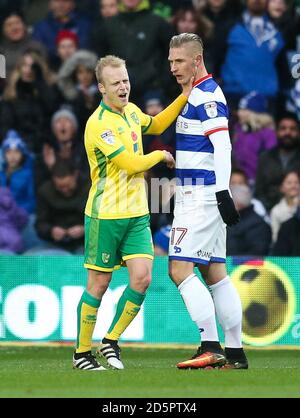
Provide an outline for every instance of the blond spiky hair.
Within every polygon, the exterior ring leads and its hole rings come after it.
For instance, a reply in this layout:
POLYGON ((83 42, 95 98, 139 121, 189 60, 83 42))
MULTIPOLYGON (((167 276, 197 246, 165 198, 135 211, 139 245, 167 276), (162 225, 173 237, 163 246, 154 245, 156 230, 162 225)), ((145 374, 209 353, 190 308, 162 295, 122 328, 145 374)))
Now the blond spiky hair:
POLYGON ((118 68, 122 66, 126 66, 126 64, 125 60, 113 55, 108 55, 98 60, 95 70, 95 72, 98 83, 102 83, 102 76, 103 70, 104 68, 109 66, 111 67, 118 68))

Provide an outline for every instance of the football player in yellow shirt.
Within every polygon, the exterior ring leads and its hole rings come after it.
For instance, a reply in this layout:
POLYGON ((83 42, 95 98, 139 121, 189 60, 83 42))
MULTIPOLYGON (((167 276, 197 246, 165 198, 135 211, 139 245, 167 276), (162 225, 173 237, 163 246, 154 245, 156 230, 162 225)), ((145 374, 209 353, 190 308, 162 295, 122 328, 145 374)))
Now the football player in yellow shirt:
POLYGON ((97 318, 97 313, 102 298, 110 283, 113 271, 125 263, 129 273, 129 284, 120 298, 114 319, 97 352, 106 359, 109 366, 116 369, 123 369, 118 342, 121 335, 138 313, 145 297, 145 293, 150 283, 153 257, 153 247, 149 221, 149 213, 144 182, 144 172, 163 160, 170 169, 176 165, 173 157, 168 151, 155 151, 143 156, 142 134, 161 134, 175 119, 187 101, 192 85, 185 86, 182 94, 160 113, 154 117, 145 114, 135 105, 129 102, 130 84, 125 61, 115 56, 109 55, 99 60, 95 71, 102 98, 100 105, 88 119, 85 131, 85 146, 89 162, 92 183, 85 211, 85 258, 84 265, 88 270, 87 286, 79 302, 77 312, 78 317, 77 344, 73 359, 73 368, 95 371, 105 370, 96 360, 91 351, 92 337, 97 318))

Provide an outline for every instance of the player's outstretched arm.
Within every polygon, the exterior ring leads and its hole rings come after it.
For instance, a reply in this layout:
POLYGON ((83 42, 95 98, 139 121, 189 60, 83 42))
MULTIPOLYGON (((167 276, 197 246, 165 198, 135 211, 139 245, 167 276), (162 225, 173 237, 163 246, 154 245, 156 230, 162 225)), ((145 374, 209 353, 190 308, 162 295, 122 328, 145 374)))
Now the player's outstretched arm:
POLYGON ((145 134, 159 135, 165 131, 174 121, 177 117, 183 107, 187 102, 190 94, 193 87, 193 82, 194 78, 192 77, 188 85, 182 86, 182 93, 166 108, 161 112, 152 118, 152 121, 145 134))
POLYGON ((128 150, 124 150, 112 159, 112 162, 117 165, 119 169, 126 171, 128 175, 131 175, 146 171, 151 168, 158 163, 162 161, 166 162, 167 166, 170 168, 175 168, 175 162, 173 156, 167 151, 154 151, 148 154, 144 155, 135 155, 129 154, 128 150))

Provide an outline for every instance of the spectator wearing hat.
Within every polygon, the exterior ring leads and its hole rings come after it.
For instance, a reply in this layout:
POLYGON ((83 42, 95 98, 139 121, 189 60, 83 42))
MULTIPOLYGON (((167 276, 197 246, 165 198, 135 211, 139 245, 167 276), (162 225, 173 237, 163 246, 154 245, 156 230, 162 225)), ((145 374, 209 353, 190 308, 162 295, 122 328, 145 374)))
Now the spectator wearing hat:
POLYGON ((57 55, 57 59, 52 61, 52 67, 56 72, 63 65, 65 61, 69 58, 78 50, 79 40, 77 35, 75 32, 68 30, 60 30, 57 35, 55 40, 57 55))
POLYGON ((0 187, 5 187, 9 189, 15 202, 13 206, 18 207, 18 214, 23 221, 18 223, 19 227, 15 232, 22 230, 22 250, 26 250, 31 247, 40 243, 34 228, 36 203, 36 199, 34 185, 34 179, 33 158, 23 140, 15 130, 9 130, 1 146, 4 162, 3 169, 0 173, 0 187), (24 220, 23 211, 26 215, 26 220, 24 220))
POLYGON ((89 19, 81 13, 76 11, 76 2, 73 0, 49 0, 48 4, 49 10, 48 16, 46 18, 35 24, 33 31, 33 38, 42 43, 47 49, 51 61, 57 57, 56 44, 56 37, 60 30, 70 30, 77 34, 79 41, 79 48, 90 48, 90 31, 91 25, 89 19))
POLYGON ((36 172, 35 181, 37 189, 43 183, 51 178, 51 171, 57 160, 68 161, 72 161, 75 166, 79 171, 82 177, 87 180, 89 174, 88 165, 82 141, 78 133, 78 122, 74 113, 68 107, 63 107, 54 113, 51 120, 51 135, 49 140, 44 145, 42 155, 36 159, 35 174, 36 172))
POLYGON ((234 125, 233 144, 233 154, 236 167, 243 170, 248 178, 250 185, 254 185, 257 167, 259 155, 265 151, 270 149, 276 146, 276 136, 273 117, 268 112, 267 101, 264 96, 257 92, 251 92, 242 98, 239 103, 238 116, 238 122, 234 125))
POLYGON ((42 155, 36 159, 36 186, 38 190, 40 185, 51 178, 51 172, 53 167, 58 160, 66 161, 72 161, 74 165, 79 171, 81 175, 87 182, 89 177, 89 169, 83 143, 78 136, 78 122, 74 113, 67 108, 63 107, 54 113, 51 120, 51 137, 44 145, 42 155))
POLYGON ((22 239, 22 229, 28 220, 28 215, 25 210, 17 205, 12 195, 11 191, 7 188, 0 187, 0 254, 14 254, 23 252, 24 247, 22 239))
POLYGON ((1 147, 4 160, 4 166, 2 171, 0 171, 0 186, 9 188, 11 191, 17 205, 25 210, 29 215, 35 212, 35 195, 34 188, 33 165, 32 157, 29 152, 25 143, 16 131, 10 129, 5 137, 1 147))
POLYGON ((5 56, 6 62, 6 78, 9 77, 21 55, 27 50, 32 50, 37 52, 44 57, 48 56, 46 50, 40 42, 33 40, 31 36, 28 32, 28 29, 24 20, 22 14, 13 11, 8 13, 4 19, 2 25, 2 39, 0 45, 0 53, 5 56))
POLYGON ((97 62, 97 56, 92 52, 85 50, 77 50, 70 58, 65 61, 58 74, 58 86, 66 102, 71 105, 75 113, 79 123, 79 132, 83 133, 86 122, 92 112, 98 105, 100 101, 100 96, 94 72, 97 62))

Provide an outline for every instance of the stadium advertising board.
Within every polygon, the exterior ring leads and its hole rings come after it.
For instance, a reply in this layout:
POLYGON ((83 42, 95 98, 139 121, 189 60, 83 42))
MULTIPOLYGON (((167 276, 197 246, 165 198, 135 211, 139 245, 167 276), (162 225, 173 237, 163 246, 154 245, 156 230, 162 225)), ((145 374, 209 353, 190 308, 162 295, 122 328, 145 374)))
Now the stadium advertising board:
MULTIPOLYGON (((86 282, 86 270, 82 267, 83 259, 79 256, 4 256, 0 257, 0 341, 76 341, 76 308, 86 282)), ((264 260, 260 259, 243 259, 227 258, 228 269, 241 297, 243 308, 243 338, 245 343, 258 346, 274 344, 300 345, 300 264, 298 258, 276 258, 269 257, 264 260)), ((141 311, 123 335, 122 340, 127 341, 154 343, 198 343, 198 333, 196 327, 191 321, 179 294, 174 285, 167 276, 167 257, 157 257, 154 264, 153 280, 141 311)), ((128 282, 127 268, 115 272, 111 285, 102 301, 94 336, 95 340, 100 340, 107 330, 114 315, 117 302, 128 282)))

